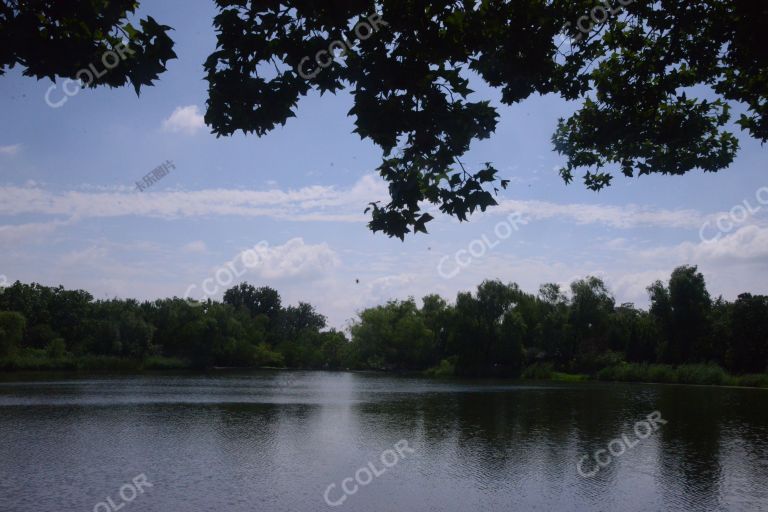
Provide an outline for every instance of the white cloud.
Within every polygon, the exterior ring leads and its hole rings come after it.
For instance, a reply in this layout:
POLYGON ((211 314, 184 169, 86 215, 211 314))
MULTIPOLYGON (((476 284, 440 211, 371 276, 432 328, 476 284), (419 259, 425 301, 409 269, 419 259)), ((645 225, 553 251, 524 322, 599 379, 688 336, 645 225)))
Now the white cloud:
POLYGON ((246 251, 241 252, 233 263, 239 261, 245 264, 249 275, 264 280, 278 280, 297 277, 314 278, 327 273, 341 264, 335 252, 325 243, 312 245, 306 244, 302 238, 292 238, 282 245, 270 247, 266 244, 260 244, 249 250, 256 254, 255 258, 246 254, 246 251))
MULTIPOLYGON (((316 185, 295 189, 244 190, 240 189, 209 189, 194 191, 149 191, 139 195, 130 190, 76 190, 61 192, 51 192, 41 188, 0 187, 0 214, 13 215, 27 213, 87 217, 143 216, 169 219, 213 215, 227 215, 247 217, 267 217, 279 220, 306 222, 364 222, 367 218, 362 211, 368 202, 387 199, 386 184, 375 175, 365 175, 349 188, 316 185)), ((718 214, 705 215, 693 210, 672 210, 636 205, 621 206, 571 203, 563 204, 533 200, 524 201, 508 199, 489 211, 488 215, 507 215, 512 212, 519 212, 528 221, 559 218, 580 224, 600 224, 619 229, 629 229, 637 227, 657 227, 698 230, 704 220, 718 214)), ((435 211, 433 205, 425 205, 428 211, 435 211)))
POLYGON ((579 224, 592 224, 597 223, 624 229, 645 226, 698 229, 707 217, 694 210, 670 210, 630 204, 625 206, 574 203, 568 204, 562 204, 533 200, 523 201, 510 199, 501 201, 499 207, 490 211, 495 214, 501 214, 513 212, 519 212, 525 219, 542 220, 554 218, 567 218, 579 224))
MULTIPOLYGON (((24 187, 12 186, 0 187, 0 215, 44 214, 83 218, 99 218, 123 216, 138 216, 169 219, 204 216, 268 217, 273 219, 301 222, 365 222, 367 217, 362 210, 370 201, 387 200, 387 186, 377 175, 369 174, 362 177, 350 187, 312 185, 296 189, 280 189, 273 186, 263 190, 241 189, 208 189, 193 191, 148 191, 138 196, 130 187, 107 189, 90 186, 82 186, 70 191, 54 192, 38 187, 24 187)), ((704 213, 689 209, 673 210, 640 205, 622 206, 505 199, 485 214, 492 217, 519 213, 528 221, 560 219, 582 225, 596 224, 618 229, 631 229, 641 227, 698 230, 705 220, 719 217, 724 212, 704 213)), ((436 206, 423 205, 427 211, 436 211, 436 206)), ((447 219, 435 213, 438 218, 447 219)))
POLYGON ((649 270, 631 273, 615 273, 606 279, 610 289, 617 299, 617 304, 624 302, 634 302, 642 305, 648 302, 648 296, 647 287, 657 280, 665 281, 669 279, 671 272, 671 268, 660 270, 649 270))
MULTIPOLYGON (((261 250, 258 264, 238 279, 277 288, 286 301, 310 301, 338 328, 356 311, 395 298, 419 297, 435 292, 452 301, 459 290, 472 290, 485 278, 517 282, 524 290, 534 293, 543 282, 569 283, 590 274, 603 276, 619 302, 630 301, 647 306, 647 286, 657 279, 666 280, 674 267, 686 263, 699 264, 713 295, 722 293, 731 298, 747 289, 760 294, 760 279, 768 269, 768 226, 746 225, 730 233, 714 244, 697 243, 700 224, 713 215, 690 210, 668 210, 651 207, 552 203, 541 201, 504 201, 499 211, 489 210, 489 220, 519 210, 533 222, 550 219, 562 220, 562 230, 575 223, 626 229, 647 226, 672 227, 680 230, 669 245, 648 250, 655 237, 640 240, 630 232, 607 236, 604 232, 582 241, 577 252, 535 254, 536 248, 510 243, 476 259, 453 280, 442 279, 436 270, 441 257, 467 246, 452 233, 446 239, 435 235, 418 251, 395 244, 373 242, 362 226, 367 217, 360 211, 369 200, 386 199, 386 184, 376 175, 367 175, 347 187, 313 185, 297 189, 213 189, 193 191, 149 191, 138 195, 133 190, 85 188, 53 192, 47 185, 0 187, 0 216, 19 216, 19 224, 0 226, 0 246, 18 247, 17 239, 49 241, 51 228, 79 219, 131 216, 168 219, 207 216, 267 217, 279 221, 360 223, 359 237, 337 241, 339 247, 286 237, 261 250), (22 224, 21 216, 50 215, 50 223, 22 224)), ((222 263, 202 240, 193 240, 182 247, 161 243, 159 247, 91 247, 82 240, 63 253, 56 246, 39 253, 0 254, 2 271, 17 278, 85 288, 93 293, 148 298, 182 296, 192 282, 200 293, 201 281, 214 276, 222 263)), ((236 268, 243 268, 236 249, 231 252, 236 268)), ((521 241, 526 241, 528 229, 520 231, 521 241)))
POLYGON ((731 234, 726 236, 715 242, 702 242, 695 247, 694 257, 702 259, 737 259, 741 260, 752 259, 759 259, 765 261, 768 257, 768 228, 751 225, 746 225, 731 234))
POLYGON ((193 253, 207 253, 207 247, 205 243, 201 240, 197 240, 189 243, 183 246, 182 249, 184 252, 193 253))
POLYGON ((762 227, 755 225, 744 225, 732 233, 722 237, 716 241, 694 243, 690 242, 684 242, 672 247, 660 247, 640 252, 641 256, 645 258, 667 258, 671 257, 675 259, 693 262, 710 261, 730 261, 759 260, 768 261, 768 227, 762 227))
POLYGON ((204 116, 199 112, 199 108, 195 105, 188 105, 190 106, 177 107, 169 117, 163 121, 163 129, 170 132, 176 133, 180 132, 189 135, 193 135, 205 127, 204 116))
POLYGON ((0 215, 43 214, 82 218, 102 218, 122 216, 139 216, 169 219, 213 215, 227 215, 249 217, 267 217, 279 220, 299 221, 364 222, 363 206, 372 200, 380 199, 387 192, 383 182, 372 176, 365 176, 350 188, 342 189, 331 186, 310 186, 294 190, 262 190, 212 189, 196 191, 150 191, 138 194, 132 191, 77 191, 51 192, 40 188, 0 187, 0 215))
POLYGON ((20 150, 22 146, 20 145, 22 144, 16 144, 14 145, 0 146, 0 154, 5 155, 13 156, 17 154, 20 150))
POLYGON ((0 225, 0 241, 3 245, 10 244, 15 244, 32 239, 32 241, 42 242, 59 226, 66 224, 66 222, 56 221, 42 223, 31 223, 15 225, 0 225))

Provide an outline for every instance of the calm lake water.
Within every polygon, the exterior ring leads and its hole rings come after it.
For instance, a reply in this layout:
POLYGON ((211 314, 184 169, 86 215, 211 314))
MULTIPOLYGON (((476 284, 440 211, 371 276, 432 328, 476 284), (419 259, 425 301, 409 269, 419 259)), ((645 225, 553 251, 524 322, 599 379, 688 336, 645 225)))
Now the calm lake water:
POLYGON ((369 374, 263 371, 202 376, 142 376, 14 382, 7 375, 0 384, 0 512, 94 511, 151 512, 221 511, 235 512, 400 511, 645 511, 768 510, 768 390, 653 385, 472 382, 447 382, 369 374), (664 423, 637 424, 658 410, 664 423), (607 465, 597 466, 592 454, 605 448, 597 458, 607 465))

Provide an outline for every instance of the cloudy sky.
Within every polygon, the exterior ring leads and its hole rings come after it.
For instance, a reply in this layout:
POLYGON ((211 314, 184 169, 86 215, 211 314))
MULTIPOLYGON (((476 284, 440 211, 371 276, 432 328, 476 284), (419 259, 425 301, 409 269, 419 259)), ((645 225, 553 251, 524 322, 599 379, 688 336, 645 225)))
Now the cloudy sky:
MULTIPOLYGON (((143 1, 141 12, 173 27, 177 56, 159 82, 137 98, 132 88, 84 90, 52 109, 44 98, 52 83, 26 78, 15 68, 0 80, 0 279, 86 289, 96 297, 203 297, 203 285, 218 299, 229 276, 219 270, 229 263, 243 281, 276 287, 286 303, 309 301, 341 328, 359 309, 394 298, 419 297, 434 291, 450 298, 489 277, 516 282, 533 293, 543 281, 566 283, 589 274, 603 276, 618 300, 647 305, 646 286, 682 263, 697 264, 705 274, 711 293, 732 298, 744 291, 768 293, 768 187, 768 149, 743 136, 740 155, 730 169, 717 174, 692 173, 683 177, 616 178, 613 186, 597 195, 577 182, 566 187, 555 170, 564 160, 552 151, 550 140, 557 118, 568 115, 576 107, 554 97, 536 97, 514 107, 501 107, 497 92, 476 84, 477 97, 487 97, 500 106, 501 122, 493 139, 476 143, 464 160, 473 168, 489 160, 511 181, 500 206, 463 224, 438 215, 427 236, 407 237, 405 243, 368 232, 363 211, 368 202, 386 197, 384 184, 374 172, 382 153, 352 133, 349 95, 304 97, 296 117, 261 140, 253 136, 212 137, 202 120, 207 92, 201 64, 215 46, 213 2, 143 1), (167 160, 176 166, 158 183, 140 193, 134 183, 167 160), (241 253, 257 246, 258 264, 243 266, 241 253)), ((54 104, 65 98, 60 82, 48 98, 54 104)))

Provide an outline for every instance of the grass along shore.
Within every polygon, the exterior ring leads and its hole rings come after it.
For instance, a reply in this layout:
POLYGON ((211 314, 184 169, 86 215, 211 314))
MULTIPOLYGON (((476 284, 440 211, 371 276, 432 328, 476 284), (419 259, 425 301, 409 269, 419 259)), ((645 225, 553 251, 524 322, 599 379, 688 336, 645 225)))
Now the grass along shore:
MULTIPOLYGON (((716 364, 685 364, 677 366, 656 364, 619 363, 604 368, 591 375, 587 374, 556 371, 551 363, 536 363, 525 368, 521 375, 521 380, 545 380, 563 382, 580 382, 592 380, 622 382, 685 384, 768 388, 768 373, 756 374, 732 375, 716 364)), ((128 372, 152 370, 173 370, 196 369, 191 363, 182 359, 156 356, 140 359, 95 355, 74 356, 70 354, 53 355, 42 349, 26 349, 11 357, 0 358, 0 371, 6 372, 49 371, 128 372)), ((453 367, 446 361, 442 361, 440 365, 423 373, 430 377, 453 377, 453 367)))
POLYGON ((16 354, 0 359, 0 371, 6 372, 47 371, 69 371, 108 372, 129 372, 149 370, 169 370, 192 369, 192 365, 187 361, 181 359, 158 356, 151 356, 141 359, 89 354, 76 356, 69 354, 49 354, 45 349, 24 349, 16 354))
POLYGON ((551 364, 539 363, 528 367, 523 371, 522 378, 529 380, 548 380, 574 382, 588 380, 623 382, 658 383, 730 386, 768 388, 768 373, 757 374, 732 375, 716 364, 685 364, 677 366, 662 364, 651 364, 621 363, 606 367, 598 371, 593 375, 565 373, 554 371, 551 364))

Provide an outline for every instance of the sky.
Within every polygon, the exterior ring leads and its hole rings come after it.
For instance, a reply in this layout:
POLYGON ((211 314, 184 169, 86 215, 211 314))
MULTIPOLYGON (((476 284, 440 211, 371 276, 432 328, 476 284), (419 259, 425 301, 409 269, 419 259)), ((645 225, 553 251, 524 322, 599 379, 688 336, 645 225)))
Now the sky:
POLYGON ((60 81, 45 101, 51 82, 22 76, 18 67, 0 77, 0 285, 18 280, 87 290, 98 298, 220 297, 226 288, 242 281, 278 289, 285 304, 310 301, 335 327, 344 328, 359 310, 391 300, 439 293, 451 302, 459 291, 472 290, 486 278, 514 282, 533 294, 543 282, 568 283, 592 274, 603 278, 619 303, 649 304, 646 287, 657 279, 667 280, 675 266, 694 263, 704 273, 711 295, 734 299, 740 292, 768 293, 768 149, 739 132, 741 151, 731 167, 718 173, 692 172, 684 176, 616 177, 612 186, 598 193, 587 190, 578 179, 566 186, 556 171, 564 162, 549 142, 558 118, 566 117, 578 107, 554 96, 534 97, 512 107, 500 105, 498 91, 476 83, 474 99, 490 99, 499 110, 500 122, 492 138, 474 143, 463 161, 475 170, 489 160, 511 184, 498 198, 500 205, 463 223, 436 213, 427 235, 408 236, 404 242, 368 231, 365 208, 370 201, 386 199, 386 185, 376 173, 382 151, 353 133, 350 95, 311 94, 300 101, 296 117, 264 137, 237 135, 217 139, 203 123, 207 90, 202 63, 215 48, 213 1, 145 0, 138 11, 172 27, 178 60, 170 61, 167 72, 138 98, 132 88, 85 90, 66 98, 60 81), (140 192, 135 183, 167 161, 174 165, 160 181, 140 192))

